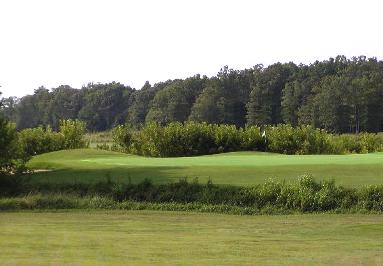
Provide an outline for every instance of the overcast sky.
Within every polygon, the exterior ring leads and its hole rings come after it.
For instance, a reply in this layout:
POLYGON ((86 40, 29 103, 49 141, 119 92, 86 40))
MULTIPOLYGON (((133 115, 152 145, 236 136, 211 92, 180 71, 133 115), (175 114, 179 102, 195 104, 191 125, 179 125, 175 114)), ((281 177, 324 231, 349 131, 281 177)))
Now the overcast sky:
POLYGON ((205 0, 152 0, 121 1, 113 0, 96 1, 74 0, 0 0, 0 86, 4 96, 30 94, 41 85, 50 88, 65 84, 78 88, 90 82, 107 82, 116 81, 140 89, 147 79, 153 84, 167 79, 184 78, 198 73, 213 76, 225 65, 235 69, 249 68, 259 63, 266 65, 277 62, 309 63, 342 54, 347 56, 364 55, 383 59, 383 4, 378 0, 343 0, 279 0, 246 1, 242 0, 221 1, 205 0))

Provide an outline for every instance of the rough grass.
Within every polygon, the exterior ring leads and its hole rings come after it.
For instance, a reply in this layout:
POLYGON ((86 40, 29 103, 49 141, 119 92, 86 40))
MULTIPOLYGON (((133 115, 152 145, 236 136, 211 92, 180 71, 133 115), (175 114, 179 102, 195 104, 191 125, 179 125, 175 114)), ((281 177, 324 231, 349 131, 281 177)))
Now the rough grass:
POLYGON ((383 237, 383 215, 320 215, 258 216, 236 216, 171 212, 137 211, 97 211, 83 212, 72 211, 68 212, 0 212, 0 265, 7 265, 136 265, 310 265, 326 264, 331 265, 341 264, 346 265, 381 265, 383 261, 382 241, 383 237))
POLYGON ((85 141, 88 143, 90 147, 94 148, 98 145, 104 144, 111 145, 113 144, 113 140, 112 131, 103 131, 105 132, 86 133, 84 137, 85 141))
POLYGON ((299 176, 306 173, 310 173, 318 180, 334 178, 337 184, 352 187, 359 187, 363 185, 383 183, 383 153, 338 155, 285 155, 269 153, 251 152, 240 152, 194 157, 164 158, 151 158, 93 149, 82 149, 53 152, 37 156, 30 161, 29 166, 35 169, 50 169, 54 171, 34 173, 31 177, 31 182, 69 183, 89 183, 105 181, 107 177, 125 182, 140 182, 147 177, 156 183, 163 183, 174 182, 183 177, 193 178, 198 177, 200 182, 204 183, 211 178, 215 184, 250 185, 263 183, 270 177, 278 179, 294 180, 299 176))

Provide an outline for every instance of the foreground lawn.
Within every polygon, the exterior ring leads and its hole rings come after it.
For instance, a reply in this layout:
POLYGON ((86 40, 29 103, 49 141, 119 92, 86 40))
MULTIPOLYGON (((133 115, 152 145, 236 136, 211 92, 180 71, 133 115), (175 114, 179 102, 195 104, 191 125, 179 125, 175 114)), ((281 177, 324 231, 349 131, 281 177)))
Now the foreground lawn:
POLYGON ((64 264, 87 265, 125 265, 129 264, 140 265, 176 264, 181 265, 236 265, 275 264, 310 265, 315 264, 378 265, 383 263, 383 215, 328 215, 252 216, 239 216, 170 212, 128 211, 106 211, 74 212, 20 212, 0 213, 0 265, 60 265, 64 264))
POLYGON ((90 183, 106 180, 107 176, 126 182, 130 181, 135 182, 148 178, 157 183, 172 182, 184 177, 192 178, 198 177, 200 182, 205 182, 211 178, 215 184, 251 185, 263 182, 270 177, 288 180, 294 180, 302 174, 309 173, 319 180, 334 178, 338 184, 357 187, 362 185, 383 183, 383 153, 340 155, 287 155, 253 152, 239 152, 205 156, 193 157, 165 158, 150 158, 92 149, 60 151, 36 156, 28 165, 35 169, 51 169, 51 172, 41 172, 34 174, 31 178, 33 182, 86 182, 90 183))

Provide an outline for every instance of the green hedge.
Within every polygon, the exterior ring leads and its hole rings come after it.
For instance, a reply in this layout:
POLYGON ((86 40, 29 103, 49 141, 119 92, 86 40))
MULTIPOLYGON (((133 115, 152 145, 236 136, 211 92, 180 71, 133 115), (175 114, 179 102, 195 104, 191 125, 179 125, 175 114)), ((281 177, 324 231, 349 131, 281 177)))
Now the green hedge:
POLYGON ((84 139, 85 131, 85 123, 78 120, 61 120, 60 125, 59 132, 55 132, 49 127, 45 129, 43 127, 31 128, 22 130, 19 134, 19 144, 23 152, 27 156, 31 156, 48 152, 66 149, 82 148, 88 146, 84 139))
POLYGON ((221 125, 191 122, 184 123, 171 123, 166 126, 162 126, 152 123, 146 125, 138 131, 127 126, 122 126, 116 127, 113 131, 113 138, 115 143, 115 147, 119 146, 122 151, 140 155, 156 157, 168 157, 200 155, 234 151, 265 151, 288 154, 333 154, 356 153, 374 152, 383 150, 383 134, 363 133, 356 135, 332 135, 323 130, 317 129, 310 126, 293 127, 289 125, 282 124, 275 126, 267 126, 262 129, 256 126, 250 126, 242 128, 237 128, 232 125, 221 125))
POLYGON ((28 185, 22 182, 15 184, 12 190, 10 183, 6 186, 0 186, 9 189, 0 191, 3 198, 0 202, 0 209, 25 208, 84 208, 97 206, 101 208, 118 208, 125 202, 138 202, 150 204, 194 204, 200 206, 227 206, 232 209, 251 209, 255 212, 261 212, 269 210, 278 210, 278 212, 300 212, 349 211, 372 211, 383 212, 383 185, 368 186, 358 189, 339 186, 332 180, 317 182, 310 175, 302 176, 296 183, 289 183, 270 180, 263 184, 250 187, 229 186, 215 185, 211 182, 200 184, 195 180, 191 183, 184 179, 176 183, 155 185, 148 180, 138 184, 122 184, 109 181, 92 185, 80 184, 60 184, 28 185), (37 194, 36 199, 32 198, 34 203, 28 204, 21 199, 37 194), (80 205, 85 201, 86 205, 80 205), (15 196, 18 200, 13 199, 15 196))

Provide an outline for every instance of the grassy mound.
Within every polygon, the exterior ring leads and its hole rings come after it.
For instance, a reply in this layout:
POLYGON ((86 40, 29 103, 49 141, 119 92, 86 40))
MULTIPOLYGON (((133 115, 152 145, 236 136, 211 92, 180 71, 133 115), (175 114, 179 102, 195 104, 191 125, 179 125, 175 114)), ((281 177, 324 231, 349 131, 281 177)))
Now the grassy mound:
POLYGON ((29 163, 29 167, 36 169, 50 169, 50 172, 44 171, 36 173, 31 176, 31 182, 66 183, 93 183, 103 181, 108 177, 118 181, 138 183, 147 178, 156 183, 167 183, 176 181, 182 177, 194 178, 198 177, 200 182, 204 183, 210 179, 217 184, 228 184, 245 186, 264 183, 270 177, 280 180, 292 181, 302 174, 310 173, 318 180, 334 178, 337 184, 352 187, 359 187, 365 185, 383 183, 383 153, 336 155, 286 155, 256 152, 239 152, 193 157, 163 158, 151 158, 93 149, 80 149, 54 152, 40 155, 33 158, 29 163))

